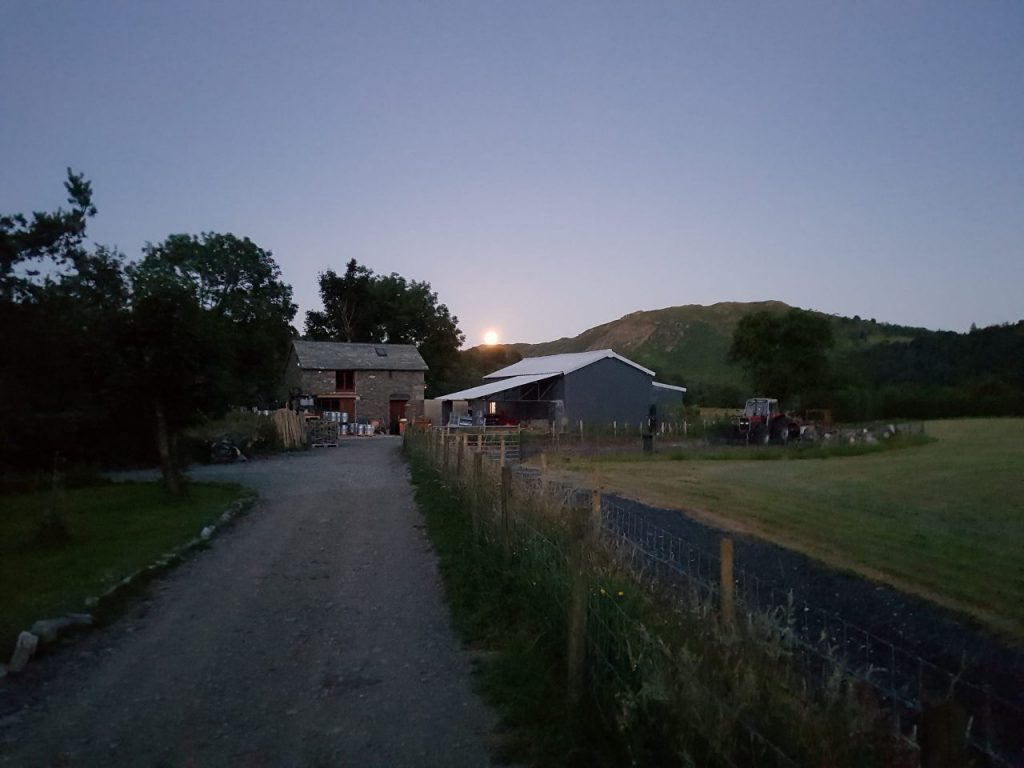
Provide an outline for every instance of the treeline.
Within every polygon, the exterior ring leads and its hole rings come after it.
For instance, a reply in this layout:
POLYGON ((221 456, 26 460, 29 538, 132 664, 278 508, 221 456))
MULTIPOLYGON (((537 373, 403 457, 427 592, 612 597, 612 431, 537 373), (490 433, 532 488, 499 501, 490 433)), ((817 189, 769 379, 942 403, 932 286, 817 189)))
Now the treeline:
POLYGON ((184 428, 223 413, 231 405, 267 406, 277 401, 295 304, 271 254, 248 239, 228 234, 176 235, 144 247, 141 259, 131 264, 115 249, 85 246, 86 224, 96 213, 89 182, 69 170, 66 186, 70 210, 0 216, 0 350, 0 467, 8 473, 80 463, 109 465, 151 463, 158 457, 171 490, 181 490, 175 464, 175 440, 184 428))
MULTIPOLYGON (((784 314, 755 313, 742 318, 733 336, 730 359, 742 366, 756 395, 777 396, 788 409, 829 408, 837 420, 850 421, 885 419, 1024 415, 1024 322, 975 329, 963 334, 910 329, 910 337, 892 334, 883 329, 875 339, 850 339, 851 328, 864 326, 860 319, 833 318, 793 308, 784 314)), ((705 405, 742 405, 743 398, 728 388, 694 388, 692 401, 705 405)))
POLYGON ((849 420, 884 418, 919 418, 985 416, 1024 416, 1024 321, 1016 323, 972 330, 968 333, 934 332, 918 336, 907 342, 886 342, 849 352, 836 360, 831 403, 838 418, 849 420))

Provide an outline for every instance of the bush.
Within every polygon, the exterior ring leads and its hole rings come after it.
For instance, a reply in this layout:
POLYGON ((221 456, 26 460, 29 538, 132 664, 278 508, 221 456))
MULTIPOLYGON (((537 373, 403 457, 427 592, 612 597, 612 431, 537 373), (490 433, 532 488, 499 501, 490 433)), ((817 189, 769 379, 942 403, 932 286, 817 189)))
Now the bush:
POLYGON ((284 451, 284 446, 272 417, 244 411, 232 411, 221 419, 212 420, 186 431, 180 439, 179 452, 181 456, 194 462, 205 463, 210 462, 210 443, 226 439, 232 442, 248 457, 278 453, 284 451))

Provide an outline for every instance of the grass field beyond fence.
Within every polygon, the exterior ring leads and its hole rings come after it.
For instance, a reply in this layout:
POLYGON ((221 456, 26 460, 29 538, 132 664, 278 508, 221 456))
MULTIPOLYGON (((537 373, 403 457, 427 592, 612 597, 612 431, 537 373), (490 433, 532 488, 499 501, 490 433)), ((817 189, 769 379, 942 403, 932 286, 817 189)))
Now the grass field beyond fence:
POLYGON ((98 595, 130 573, 153 562, 158 556, 196 536, 202 527, 214 521, 230 504, 250 493, 237 484, 194 484, 188 499, 171 499, 157 483, 141 484, 130 483, 43 493, 0 496, 0 658, 7 659, 19 631, 28 629, 34 621, 85 610, 85 598, 98 595))
POLYGON ((570 459, 561 466, 590 473, 596 467, 607 490, 660 507, 684 509, 717 527, 750 533, 801 551, 835 566, 851 569, 974 616, 986 624, 1018 639, 1024 637, 1024 471, 1024 419, 976 419, 928 422, 925 432, 936 440, 928 444, 870 455, 795 461, 635 461, 570 459))

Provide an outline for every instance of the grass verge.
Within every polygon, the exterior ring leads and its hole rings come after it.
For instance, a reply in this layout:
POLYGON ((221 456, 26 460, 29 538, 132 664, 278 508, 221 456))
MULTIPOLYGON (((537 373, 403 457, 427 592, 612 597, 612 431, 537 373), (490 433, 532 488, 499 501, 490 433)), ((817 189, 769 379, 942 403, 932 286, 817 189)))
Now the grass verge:
POLYGON ((216 520, 229 504, 251 493, 234 484, 191 484, 189 498, 173 499, 157 484, 125 483, 0 497, 0 614, 0 659, 10 654, 17 634, 37 620, 83 610, 85 598, 100 594, 125 576, 152 563, 158 556, 196 536, 202 527, 216 520))
POLYGON ((439 559, 453 622, 467 646, 478 653, 477 678, 479 690, 500 713, 502 726, 493 744, 496 759, 502 762, 524 762, 535 766, 614 765, 618 754, 613 741, 604 736, 597 717, 585 714, 569 717, 565 696, 565 627, 558 608, 549 600, 536 600, 537 588, 499 547, 474 538, 469 513, 461 498, 422 457, 414 455, 409 458, 418 504, 426 519, 427 531, 439 559))

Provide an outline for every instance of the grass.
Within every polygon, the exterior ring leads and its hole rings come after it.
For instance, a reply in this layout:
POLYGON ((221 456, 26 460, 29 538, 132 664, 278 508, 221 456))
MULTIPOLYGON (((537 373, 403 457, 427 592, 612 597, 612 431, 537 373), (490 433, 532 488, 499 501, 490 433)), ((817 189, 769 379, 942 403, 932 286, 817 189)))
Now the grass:
POLYGON ((478 688, 501 715, 501 727, 491 748, 499 762, 524 762, 534 766, 613 765, 618 754, 606 736, 596 727, 597 718, 569 717, 565 696, 565 625, 561 610, 550 594, 564 585, 545 585, 545 599, 537 599, 539 587, 515 557, 507 556, 495 542, 475 539, 466 503, 420 455, 412 454, 410 464, 417 502, 425 517, 428 534, 438 556, 453 623, 467 645, 480 655, 476 670, 478 688))
POLYGON ((753 534, 804 552, 830 564, 855 571, 967 613, 991 627, 1015 638, 1024 637, 1024 504, 1020 486, 1024 471, 1024 419, 976 419, 929 422, 926 433, 936 441, 895 451, 801 461, 732 460, 728 461, 629 461, 570 459, 563 465, 570 470, 598 471, 607 490, 661 507, 680 508, 716 526, 753 534))
POLYGON ((859 687, 834 678, 825 690, 812 692, 793 659, 786 617, 778 611, 727 627, 717 620, 713 605, 693 594, 662 593, 623 570, 619 550, 591 550, 583 565, 589 606, 586 633, 587 692, 579 710, 567 703, 566 658, 570 580, 564 510, 558 497, 533 494, 514 484, 508 498, 509 529, 494 512, 494 478, 462 479, 468 490, 460 493, 451 465, 445 480, 414 447, 409 453, 416 494, 438 557, 454 622, 468 644, 483 654, 477 669, 478 687, 502 716, 502 729, 496 740, 495 761, 557 766, 777 764, 764 736, 802 764, 845 766, 881 765, 893 742, 878 708, 861 700, 859 687), (475 536, 469 511, 477 498, 480 534, 475 536), (512 538, 508 551, 502 545, 504 529, 512 538))
POLYGON ((215 520, 230 503, 248 494, 241 486, 226 484, 192 484, 190 496, 182 501, 170 498, 158 484, 115 484, 71 490, 0 496, 0 624, 0 657, 5 658, 11 651, 18 632, 29 628, 36 620, 84 610, 84 599, 101 593, 127 575, 153 562, 158 556, 196 536, 203 526, 215 520))

